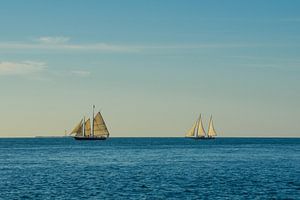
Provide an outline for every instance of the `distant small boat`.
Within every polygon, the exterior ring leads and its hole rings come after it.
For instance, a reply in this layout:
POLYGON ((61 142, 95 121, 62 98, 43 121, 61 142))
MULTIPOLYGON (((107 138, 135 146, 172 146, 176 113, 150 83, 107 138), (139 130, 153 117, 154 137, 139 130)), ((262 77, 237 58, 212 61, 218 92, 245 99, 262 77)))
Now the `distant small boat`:
POLYGON ((77 140, 107 140, 105 139, 109 138, 109 132, 102 116, 100 112, 97 113, 95 117, 94 116, 94 110, 95 106, 93 106, 93 116, 92 127, 91 124, 90 119, 87 120, 86 121, 84 117, 79 123, 73 130, 70 134, 70 135, 75 134, 74 138, 77 140))
POLYGON ((212 116, 210 117, 209 126, 207 134, 206 133, 202 122, 201 115, 201 113, 199 117, 192 127, 188 132, 186 135, 186 138, 199 139, 215 139, 216 134, 217 135, 215 130, 213 124, 212 116))
POLYGON ((210 139, 214 139, 217 134, 214 127, 213 122, 212 115, 211 115, 209 123, 209 125, 207 137, 210 139))

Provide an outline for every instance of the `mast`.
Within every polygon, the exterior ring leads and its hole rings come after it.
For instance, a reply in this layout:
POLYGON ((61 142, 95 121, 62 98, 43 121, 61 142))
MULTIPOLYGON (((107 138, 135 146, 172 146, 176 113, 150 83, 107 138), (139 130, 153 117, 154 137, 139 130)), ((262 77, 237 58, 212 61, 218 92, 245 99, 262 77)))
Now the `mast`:
POLYGON ((200 114, 196 122, 196 126, 194 132, 194 137, 198 137, 199 123, 201 118, 201 114, 200 114))
POLYGON ((93 111, 92 124, 92 137, 94 137, 94 111, 95 105, 93 105, 93 111))
POLYGON ((83 122, 83 127, 82 125, 83 129, 83 137, 85 137, 85 117, 84 115, 83 122))

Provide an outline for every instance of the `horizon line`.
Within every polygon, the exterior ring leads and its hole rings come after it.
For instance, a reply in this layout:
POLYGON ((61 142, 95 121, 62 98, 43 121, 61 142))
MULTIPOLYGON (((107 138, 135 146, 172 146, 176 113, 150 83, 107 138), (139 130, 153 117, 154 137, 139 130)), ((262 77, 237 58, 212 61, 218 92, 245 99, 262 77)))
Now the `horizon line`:
MULTIPOLYGON (((258 138, 262 139, 267 138, 265 139, 276 138, 289 138, 300 139, 300 136, 223 136, 221 137, 215 137, 218 138, 258 138)), ((23 139, 30 138, 74 138, 71 136, 23 136, 9 137, 3 136, 5 137, 0 136, 0 139, 12 139, 17 138, 15 139, 20 139, 25 138, 23 139)), ((111 136, 108 138, 187 138, 184 136, 181 137, 177 136, 111 136)))

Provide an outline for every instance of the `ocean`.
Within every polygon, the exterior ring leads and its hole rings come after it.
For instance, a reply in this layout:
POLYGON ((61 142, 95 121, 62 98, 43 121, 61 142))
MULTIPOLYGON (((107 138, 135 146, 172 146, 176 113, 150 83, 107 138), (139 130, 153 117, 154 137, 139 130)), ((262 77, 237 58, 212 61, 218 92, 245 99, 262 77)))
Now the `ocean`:
POLYGON ((196 140, 181 138, 111 138, 106 141, 76 141, 72 138, 0 138, 0 199, 152 199, 300 199, 300 138, 218 138, 214 140, 196 140))

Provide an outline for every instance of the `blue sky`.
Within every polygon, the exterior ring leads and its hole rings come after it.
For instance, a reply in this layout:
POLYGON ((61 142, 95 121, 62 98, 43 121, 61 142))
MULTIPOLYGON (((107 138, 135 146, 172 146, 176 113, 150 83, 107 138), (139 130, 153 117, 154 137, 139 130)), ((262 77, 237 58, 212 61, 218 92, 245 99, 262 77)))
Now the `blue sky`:
POLYGON ((192 125, 201 111, 206 125, 211 113, 214 117, 216 129, 220 136, 299 136, 300 126, 298 122, 300 111, 299 105, 300 99, 300 26, 299 1, 204 1, 110 1, 29 1, 1 1, 0 12, 0 86, 1 95, 0 136, 63 135, 65 129, 70 131, 83 115, 89 117, 92 104, 96 104, 97 109, 101 109, 113 136, 183 136, 192 125))

